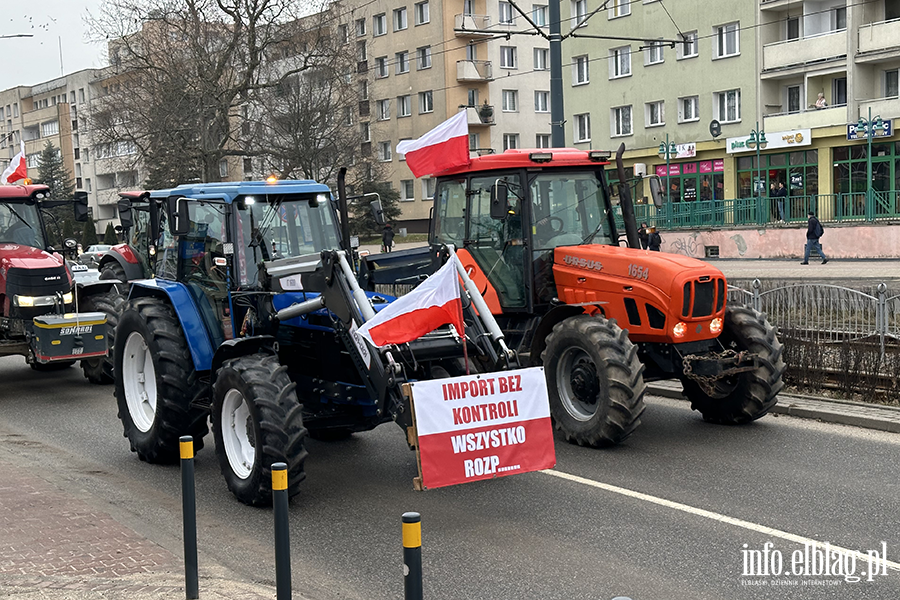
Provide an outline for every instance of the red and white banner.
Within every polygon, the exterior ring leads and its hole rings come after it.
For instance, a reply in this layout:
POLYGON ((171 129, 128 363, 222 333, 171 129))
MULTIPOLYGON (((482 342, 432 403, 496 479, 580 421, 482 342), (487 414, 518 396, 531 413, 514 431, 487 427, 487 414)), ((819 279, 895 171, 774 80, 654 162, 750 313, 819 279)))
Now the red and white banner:
POLYGON ((416 382, 411 384, 422 473, 422 483, 425 488, 434 488, 555 467, 555 451, 546 382, 542 366, 512 371, 416 382))
POLYGON ((442 267, 411 292, 393 302, 364 324, 357 332, 375 346, 380 347, 391 344, 402 344, 416 339, 447 323, 454 324, 458 333, 463 334, 462 310, 455 260, 451 259, 442 267))
POLYGON ((21 146, 20 152, 13 157, 7 167, 0 176, 0 184, 14 184, 18 181, 27 178, 27 162, 24 141, 20 140, 21 146))
POLYGON ((416 140, 405 140, 398 143, 396 149, 397 154, 404 154, 407 165, 416 178, 442 171, 451 168, 469 164, 468 118, 466 110, 462 110, 416 140))

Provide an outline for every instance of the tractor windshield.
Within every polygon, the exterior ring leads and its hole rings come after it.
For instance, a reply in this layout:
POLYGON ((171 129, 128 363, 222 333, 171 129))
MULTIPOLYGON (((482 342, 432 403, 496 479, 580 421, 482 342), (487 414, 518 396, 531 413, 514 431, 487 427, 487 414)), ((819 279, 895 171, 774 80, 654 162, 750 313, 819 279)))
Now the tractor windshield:
POLYGON ((338 249, 339 245, 337 230, 327 195, 271 195, 266 197, 244 198, 242 202, 236 202, 238 223, 237 244, 240 248, 240 278, 243 286, 256 281, 258 262, 318 253, 324 250, 338 249))
POLYGON ((578 245, 585 243, 613 244, 606 208, 605 193, 600 181, 594 171, 559 171, 547 170, 532 177, 529 184, 532 207, 533 242, 535 250, 548 250, 559 246, 578 245))
POLYGON ((6 202, 0 203, 0 243, 11 243, 44 249, 46 246, 41 226, 41 222, 38 208, 32 200, 31 202, 6 202))

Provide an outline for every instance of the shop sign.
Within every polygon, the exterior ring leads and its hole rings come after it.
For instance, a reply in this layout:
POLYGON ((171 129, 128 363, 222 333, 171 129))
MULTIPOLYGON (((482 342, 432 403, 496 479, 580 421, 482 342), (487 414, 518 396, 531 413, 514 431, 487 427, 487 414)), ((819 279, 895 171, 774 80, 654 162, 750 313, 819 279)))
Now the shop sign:
MULTIPOLYGON (((764 150, 767 151, 774 149, 806 146, 811 144, 811 129, 802 129, 782 132, 765 132, 766 139, 768 143, 764 150)), ((727 138, 726 153, 756 152, 756 148, 751 148, 746 145, 750 137, 749 135, 739 137, 727 138)))
POLYGON ((692 158, 696 157, 696 143, 687 143, 685 144, 676 144, 677 154, 673 157, 669 158, 679 159, 692 158))
MULTIPOLYGON (((857 123, 852 123, 847 125, 847 141, 867 140, 866 128, 858 130, 857 123)), ((894 134, 891 119, 883 119, 884 128, 880 130, 874 130, 873 138, 885 138, 890 137, 894 134)))

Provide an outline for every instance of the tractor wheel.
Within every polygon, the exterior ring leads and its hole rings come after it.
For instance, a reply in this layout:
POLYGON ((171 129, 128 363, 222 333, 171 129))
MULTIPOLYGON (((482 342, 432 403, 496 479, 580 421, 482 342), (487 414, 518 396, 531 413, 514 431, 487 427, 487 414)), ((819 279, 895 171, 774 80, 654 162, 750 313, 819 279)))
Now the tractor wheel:
POLYGON ((50 372, 63 370, 74 365, 76 361, 65 360, 67 361, 56 361, 45 363, 40 363, 34 362, 30 364, 32 369, 39 372, 50 372))
POLYGON ((120 264, 114 261, 110 261, 103 265, 101 269, 100 276, 100 280, 116 280, 124 282, 128 282, 128 279, 124 269, 120 264))
POLYGON ((586 315, 568 318, 554 326, 552 333, 548 335, 542 357, 548 388, 551 412, 555 425, 570 442, 594 447, 615 445, 630 435, 640 423, 640 416, 645 407, 643 400, 645 389, 642 373, 644 368, 637 356, 637 349, 628 338, 627 332, 618 327, 615 320, 586 315))
POLYGON ((783 387, 782 377, 786 367, 782 357, 782 346, 776 336, 775 330, 762 313, 745 306, 729 305, 726 310, 723 331, 719 339, 725 348, 737 351, 748 350, 755 353, 759 360, 759 367, 752 371, 744 372, 718 380, 713 393, 708 393, 697 382, 682 376, 684 395, 692 402, 692 409, 698 410, 706 421, 722 424, 741 424, 750 422, 764 416, 777 403, 777 395, 783 387))
POLYGON ((113 366, 115 330, 124 307, 125 301, 123 297, 113 289, 106 293, 87 296, 81 300, 79 308, 82 312, 103 312, 107 318, 107 336, 108 356, 82 360, 81 364, 84 375, 92 384, 109 384, 114 383, 113 366))
POLYGON ((302 421, 302 408, 295 390, 296 384, 291 381, 287 373, 287 367, 280 364, 276 356, 258 353, 229 360, 217 371, 213 391, 212 423, 218 461, 229 489, 242 503, 255 506, 269 505, 272 501, 271 470, 272 463, 283 462, 287 464, 288 497, 298 494, 300 484, 305 477, 304 464, 307 454, 304 444, 307 433, 302 421))
POLYGON ((193 398, 200 387, 185 337, 173 308, 160 298, 145 297, 129 301, 119 320, 114 354, 115 393, 118 406, 118 416, 123 423, 125 436, 140 459, 152 463, 171 463, 179 460, 179 437, 186 435, 192 436, 195 451, 202 449, 203 437, 207 432, 207 411, 191 406, 193 398))

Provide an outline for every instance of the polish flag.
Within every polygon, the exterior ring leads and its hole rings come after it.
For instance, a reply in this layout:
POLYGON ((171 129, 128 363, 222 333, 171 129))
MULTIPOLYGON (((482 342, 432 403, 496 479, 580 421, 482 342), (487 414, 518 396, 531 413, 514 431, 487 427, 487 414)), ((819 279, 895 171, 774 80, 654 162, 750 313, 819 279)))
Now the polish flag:
POLYGON ((17 181, 27 178, 27 166, 24 141, 20 139, 21 147, 21 151, 15 156, 0 177, 0 184, 13 184, 17 181))
POLYGON ((416 178, 421 177, 455 167, 468 165, 470 161, 469 152, 467 111, 463 110, 416 140, 406 140, 398 143, 396 149, 397 154, 405 154, 406 163, 416 178))
POLYGON ((416 339, 445 324, 453 324, 458 332, 463 333, 462 310, 455 259, 451 258, 445 265, 411 292, 392 303, 358 329, 358 333, 363 336, 376 347, 380 347, 392 344, 402 344, 416 339))

